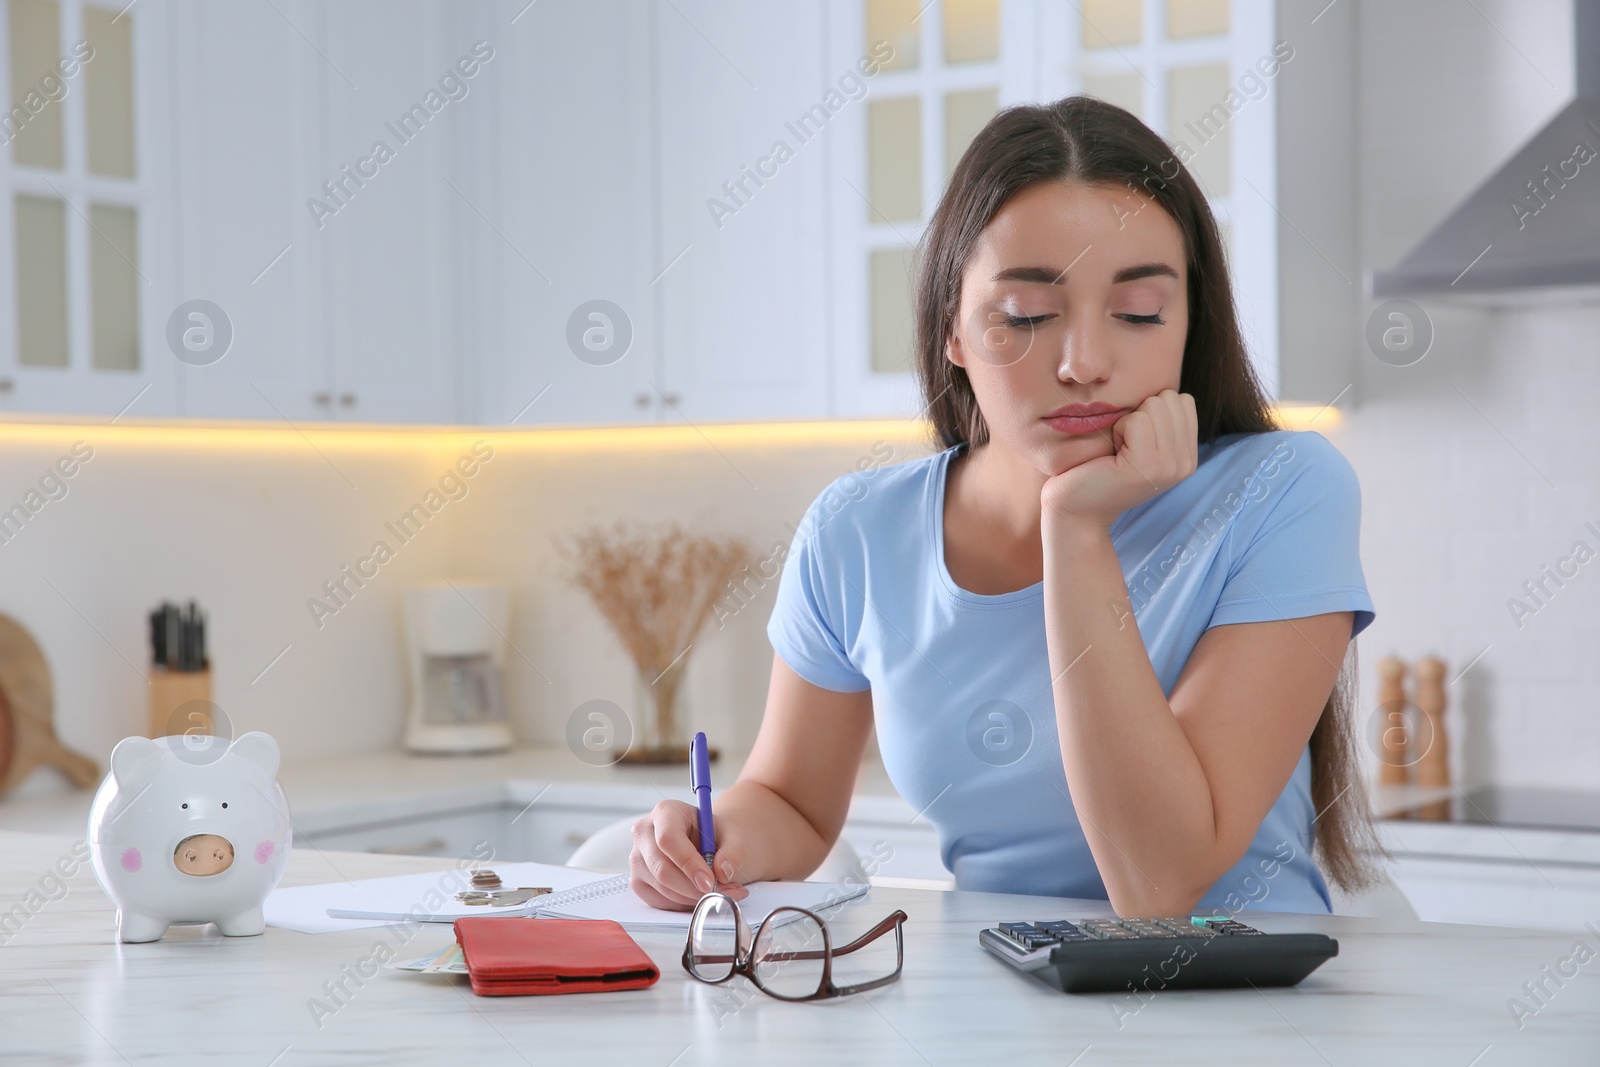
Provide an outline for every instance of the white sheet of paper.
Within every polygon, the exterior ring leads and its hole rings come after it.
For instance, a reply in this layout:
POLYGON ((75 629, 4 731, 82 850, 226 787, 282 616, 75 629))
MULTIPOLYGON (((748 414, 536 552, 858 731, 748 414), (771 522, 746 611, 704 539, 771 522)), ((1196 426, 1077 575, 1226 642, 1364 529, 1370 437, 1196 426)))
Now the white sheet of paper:
MULTIPOLYGON (((460 916, 502 913, 523 913, 521 908, 508 909, 466 905, 454 899, 457 891, 470 889, 471 869, 452 868, 440 871, 274 889, 263 904, 267 924, 313 934, 366 928, 408 921, 402 917, 417 910, 430 916, 427 921, 452 922, 460 916), (394 918, 329 917, 328 909, 386 913, 394 918)), ((527 862, 497 862, 491 865, 506 887, 547 886, 559 891, 612 877, 571 868, 527 862)))
MULTIPOLYGON (((421 921, 448 923, 465 916, 497 915, 514 917, 547 910, 552 917, 611 918, 631 929, 687 929, 691 913, 659 910, 647 905, 629 890, 626 877, 529 862, 496 862, 492 867, 506 887, 545 886, 554 889, 557 898, 537 897, 521 905, 504 908, 467 905, 456 900, 455 892, 470 888, 470 869, 458 869, 276 889, 266 898, 265 911, 267 924, 308 933, 322 933, 417 921, 406 916, 422 916, 421 921), (608 890, 596 898, 570 903, 559 901, 559 894, 582 887, 608 890), (357 915, 329 915, 330 910, 357 915)), ((775 908, 786 906, 820 910, 867 894, 867 885, 814 882, 761 882, 752 884, 739 909, 753 929, 775 908)))

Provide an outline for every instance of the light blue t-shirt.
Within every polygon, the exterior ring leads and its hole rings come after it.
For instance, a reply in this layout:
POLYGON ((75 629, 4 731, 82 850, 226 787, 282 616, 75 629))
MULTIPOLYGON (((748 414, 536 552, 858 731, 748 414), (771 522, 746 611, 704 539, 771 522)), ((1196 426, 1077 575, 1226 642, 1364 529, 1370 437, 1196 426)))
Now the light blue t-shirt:
MULTIPOLYGON (((979 595, 957 587, 945 567, 942 519, 947 466, 962 444, 926 458, 845 475, 831 483, 808 508, 786 555, 768 634, 775 651, 801 678, 834 691, 871 691, 879 748, 889 777, 901 794, 938 831, 943 861, 961 889, 1103 899, 1108 895, 1071 802, 1058 740, 1045 633, 1042 583, 999 595, 979 595)), ((1346 458, 1316 432, 1276 431, 1222 436, 1200 446, 1196 472, 1118 517, 1110 531, 1142 639, 1167 697, 1203 631, 1214 625, 1265 621, 1352 610, 1354 637, 1375 618, 1359 559, 1359 484, 1346 458)), ((1207 892, 1196 910, 1328 912, 1328 890, 1310 855, 1314 829, 1307 748, 1241 861, 1207 892)))

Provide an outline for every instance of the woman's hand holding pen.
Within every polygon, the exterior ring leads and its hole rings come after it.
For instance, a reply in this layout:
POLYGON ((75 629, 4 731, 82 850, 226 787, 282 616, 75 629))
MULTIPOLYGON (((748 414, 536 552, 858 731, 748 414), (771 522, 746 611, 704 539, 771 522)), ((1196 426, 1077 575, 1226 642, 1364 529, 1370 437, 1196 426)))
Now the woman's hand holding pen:
POLYGON ((736 900, 745 898, 749 891, 736 880, 744 854, 743 841, 737 827, 730 827, 723 819, 713 817, 716 845, 714 876, 699 849, 699 814, 695 806, 672 800, 662 800, 632 827, 634 845, 630 858, 631 888, 649 906, 671 910, 690 910, 706 892, 719 891, 736 900))
POLYGON ((1048 479, 1041 490, 1042 514, 1045 521, 1107 531, 1122 513, 1176 484, 1194 472, 1197 466, 1197 415, 1193 396, 1169 388, 1149 398, 1102 433, 1109 434, 1115 453, 1086 461, 1048 479))

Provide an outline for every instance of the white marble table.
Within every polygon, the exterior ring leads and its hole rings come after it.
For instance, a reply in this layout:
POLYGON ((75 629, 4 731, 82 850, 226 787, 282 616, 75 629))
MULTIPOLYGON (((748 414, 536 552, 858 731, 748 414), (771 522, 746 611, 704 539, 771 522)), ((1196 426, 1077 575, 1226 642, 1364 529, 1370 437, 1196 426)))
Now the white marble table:
MULTIPOLYGON (((159 942, 126 946, 114 940, 113 909, 84 864, 53 899, 29 895, 77 838, 0 831, 0 917, 11 912, 13 927, 0 931, 0 1061, 9 1064, 401 1065, 405 1064, 520 1065, 611 1062, 636 1067, 778 1064, 1284 1064, 1593 1065, 1600 1061, 1600 957, 1581 967, 1519 1031, 1506 1002, 1570 954, 1580 935, 1600 950, 1600 936, 1336 917, 1243 915, 1264 930, 1318 930, 1338 938, 1341 952, 1295 989, 1162 993, 1143 1005, 1115 995, 1066 996, 1011 972, 977 946, 977 930, 1000 919, 1106 915, 1103 902, 880 888, 837 922, 849 932, 898 907, 907 911, 905 971, 900 982, 870 994, 822 1004, 785 1005, 743 987, 733 994, 689 980, 679 967, 680 935, 638 934, 663 973, 651 990, 549 997, 478 998, 463 978, 388 972, 346 983, 352 992, 319 1024, 311 1002, 372 952, 387 927, 311 936, 271 927, 260 937, 225 938, 213 926, 175 927, 159 942)), ((285 885, 446 868, 445 860, 298 850, 292 857, 285 885)), ((442 924, 413 938, 418 953, 451 940, 442 924)))

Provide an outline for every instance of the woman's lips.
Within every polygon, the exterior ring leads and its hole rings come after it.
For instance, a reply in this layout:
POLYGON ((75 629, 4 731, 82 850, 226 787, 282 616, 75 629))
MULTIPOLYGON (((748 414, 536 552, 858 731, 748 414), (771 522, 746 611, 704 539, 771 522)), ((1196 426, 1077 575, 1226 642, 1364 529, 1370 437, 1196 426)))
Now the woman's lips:
POLYGON ((1127 414, 1123 409, 1091 415, 1063 415, 1045 418, 1044 422, 1057 431, 1067 435, 1078 435, 1097 432, 1110 427, 1127 414))

